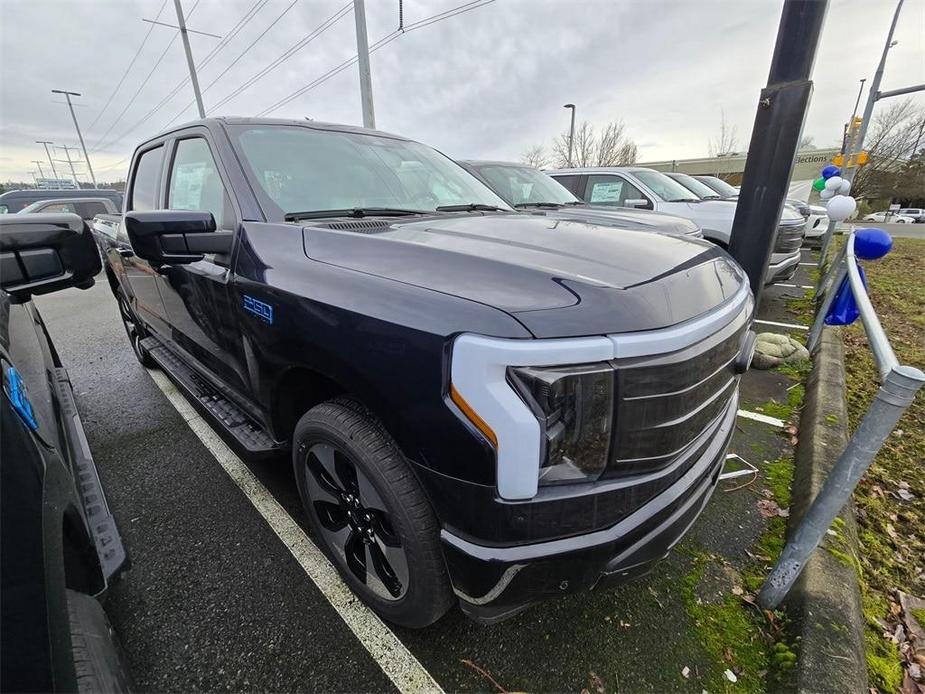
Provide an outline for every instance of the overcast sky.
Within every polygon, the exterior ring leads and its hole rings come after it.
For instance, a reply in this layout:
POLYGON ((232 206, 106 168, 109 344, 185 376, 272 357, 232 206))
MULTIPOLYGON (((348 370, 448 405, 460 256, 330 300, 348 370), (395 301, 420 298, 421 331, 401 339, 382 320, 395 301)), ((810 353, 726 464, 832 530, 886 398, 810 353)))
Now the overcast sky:
MULTIPOLYGON (((516 159, 531 145, 548 142, 569 123, 565 102, 577 103, 578 117, 599 124, 621 118, 638 146, 640 161, 706 156, 708 140, 717 133, 721 109, 739 134, 739 150, 745 150, 758 94, 766 79, 783 0, 498 0, 488 5, 403 35, 371 56, 377 127, 428 143, 455 157, 516 159)), ((173 29, 154 26, 137 60, 106 109, 102 110, 150 27, 140 19, 156 17, 163 4, 162 22, 177 21, 171 0, 35 0, 3 0, 0 45, 0 180, 30 180, 31 160, 46 160, 39 138, 74 147, 79 145, 66 106, 51 88, 80 91, 78 114, 99 180, 121 179, 133 147, 171 122, 181 123, 196 116, 188 84, 145 121, 139 122, 188 74, 181 43, 173 29), (146 84, 141 85, 163 53, 164 58, 146 84)), ((815 91, 804 132, 819 146, 834 146, 853 107, 860 77, 872 78, 895 5, 893 0, 831 0, 814 72, 815 91)), ((274 71, 209 115, 255 115, 356 54, 352 10, 274 71)), ((344 6, 347 0, 296 0, 286 14, 203 95, 207 110, 344 6)), ((269 115, 350 123, 361 123, 357 70, 354 65, 269 115)), ((925 0, 906 0, 882 87, 888 89, 925 82, 925 0)), ((260 0, 260 8, 246 25, 199 73, 204 89, 294 1, 260 0)), ((225 36, 255 4, 255 0, 199 0, 183 0, 190 28, 225 36)), ((367 0, 370 43, 393 32, 398 24, 398 0, 367 0)), ((404 0, 405 25, 463 4, 464 0, 404 0)), ((220 41, 206 36, 192 36, 193 56, 200 62, 220 41)))

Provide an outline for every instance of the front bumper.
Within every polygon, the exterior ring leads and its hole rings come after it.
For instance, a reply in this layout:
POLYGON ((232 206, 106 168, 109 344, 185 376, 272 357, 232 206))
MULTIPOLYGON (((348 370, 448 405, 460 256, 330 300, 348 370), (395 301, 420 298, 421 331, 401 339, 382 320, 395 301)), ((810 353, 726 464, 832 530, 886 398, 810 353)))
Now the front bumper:
MULTIPOLYGON (((677 543, 700 514, 714 490, 734 428, 738 398, 733 397, 715 426, 704 433, 704 441, 694 441, 690 447, 699 453, 693 463, 688 459, 686 472, 669 487, 611 527, 589 533, 542 542, 512 545, 478 544, 444 529, 440 535, 453 587, 463 611, 478 622, 494 622, 511 616, 540 599, 624 582, 648 572, 677 543)), ((589 507, 595 507, 602 496, 631 484, 634 480, 610 480, 597 486, 587 497, 589 507)))
POLYGON ((789 279, 796 273, 800 260, 800 251, 789 254, 781 254, 773 253, 765 277, 765 284, 771 284, 775 282, 782 281, 789 279))

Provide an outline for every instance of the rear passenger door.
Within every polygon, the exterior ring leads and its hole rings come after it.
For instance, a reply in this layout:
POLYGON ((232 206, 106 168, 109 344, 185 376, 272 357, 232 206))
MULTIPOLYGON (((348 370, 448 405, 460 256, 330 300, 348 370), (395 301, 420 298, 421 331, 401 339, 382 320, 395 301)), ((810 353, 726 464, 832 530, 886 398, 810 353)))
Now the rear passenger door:
MULTIPOLYGON (((119 230, 119 235, 124 243, 117 251, 123 268, 127 299, 139 317, 157 333, 169 336, 169 325, 165 308, 159 289, 158 273, 149 262, 132 253, 122 224, 119 230)), ((131 211, 150 211, 158 208, 159 197, 162 189, 162 177, 166 146, 163 141, 141 152, 136 159, 126 210, 131 211)))
MULTIPOLYGON (((231 261, 230 255, 207 255, 200 261, 188 264, 165 266, 160 273, 159 282, 170 323, 174 342, 225 383, 242 392, 246 392, 247 375, 236 355, 240 353, 240 331, 236 319, 237 314, 230 304, 231 261)), ((211 213, 219 230, 236 231, 240 217, 232 202, 226 177, 220 166, 208 130, 196 127, 180 136, 171 144, 170 160, 165 179, 164 205, 166 209, 203 211, 211 213)))

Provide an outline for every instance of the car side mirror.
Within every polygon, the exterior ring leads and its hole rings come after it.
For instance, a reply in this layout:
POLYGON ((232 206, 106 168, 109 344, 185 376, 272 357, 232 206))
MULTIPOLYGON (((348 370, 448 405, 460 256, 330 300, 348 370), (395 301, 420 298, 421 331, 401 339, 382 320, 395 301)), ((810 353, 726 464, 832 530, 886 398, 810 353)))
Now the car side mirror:
POLYGON ((78 215, 67 213, 39 213, 28 215, 5 215, 0 218, 0 288, 18 301, 28 301, 31 296, 44 294, 68 287, 88 288, 94 285, 94 278, 102 269, 100 255, 90 229, 78 215))
POLYGON ((142 211, 129 212, 124 215, 125 228, 135 255, 150 262, 155 267, 171 264, 188 264, 202 260, 205 254, 226 254, 231 252, 233 236, 232 231, 217 231, 214 218, 211 212, 179 210, 142 211))
POLYGON ((647 199, 641 198, 639 199, 628 199, 624 201, 624 206, 634 208, 651 209, 651 203, 647 199))

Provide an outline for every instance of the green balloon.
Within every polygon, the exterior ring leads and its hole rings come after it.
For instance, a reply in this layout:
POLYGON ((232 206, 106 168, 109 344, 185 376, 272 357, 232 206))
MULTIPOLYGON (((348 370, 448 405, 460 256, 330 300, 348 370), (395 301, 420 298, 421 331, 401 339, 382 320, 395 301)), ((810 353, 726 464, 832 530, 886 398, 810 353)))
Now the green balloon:
POLYGON ((820 177, 813 182, 812 188, 817 191, 822 191, 825 187, 826 181, 824 178, 820 177))

